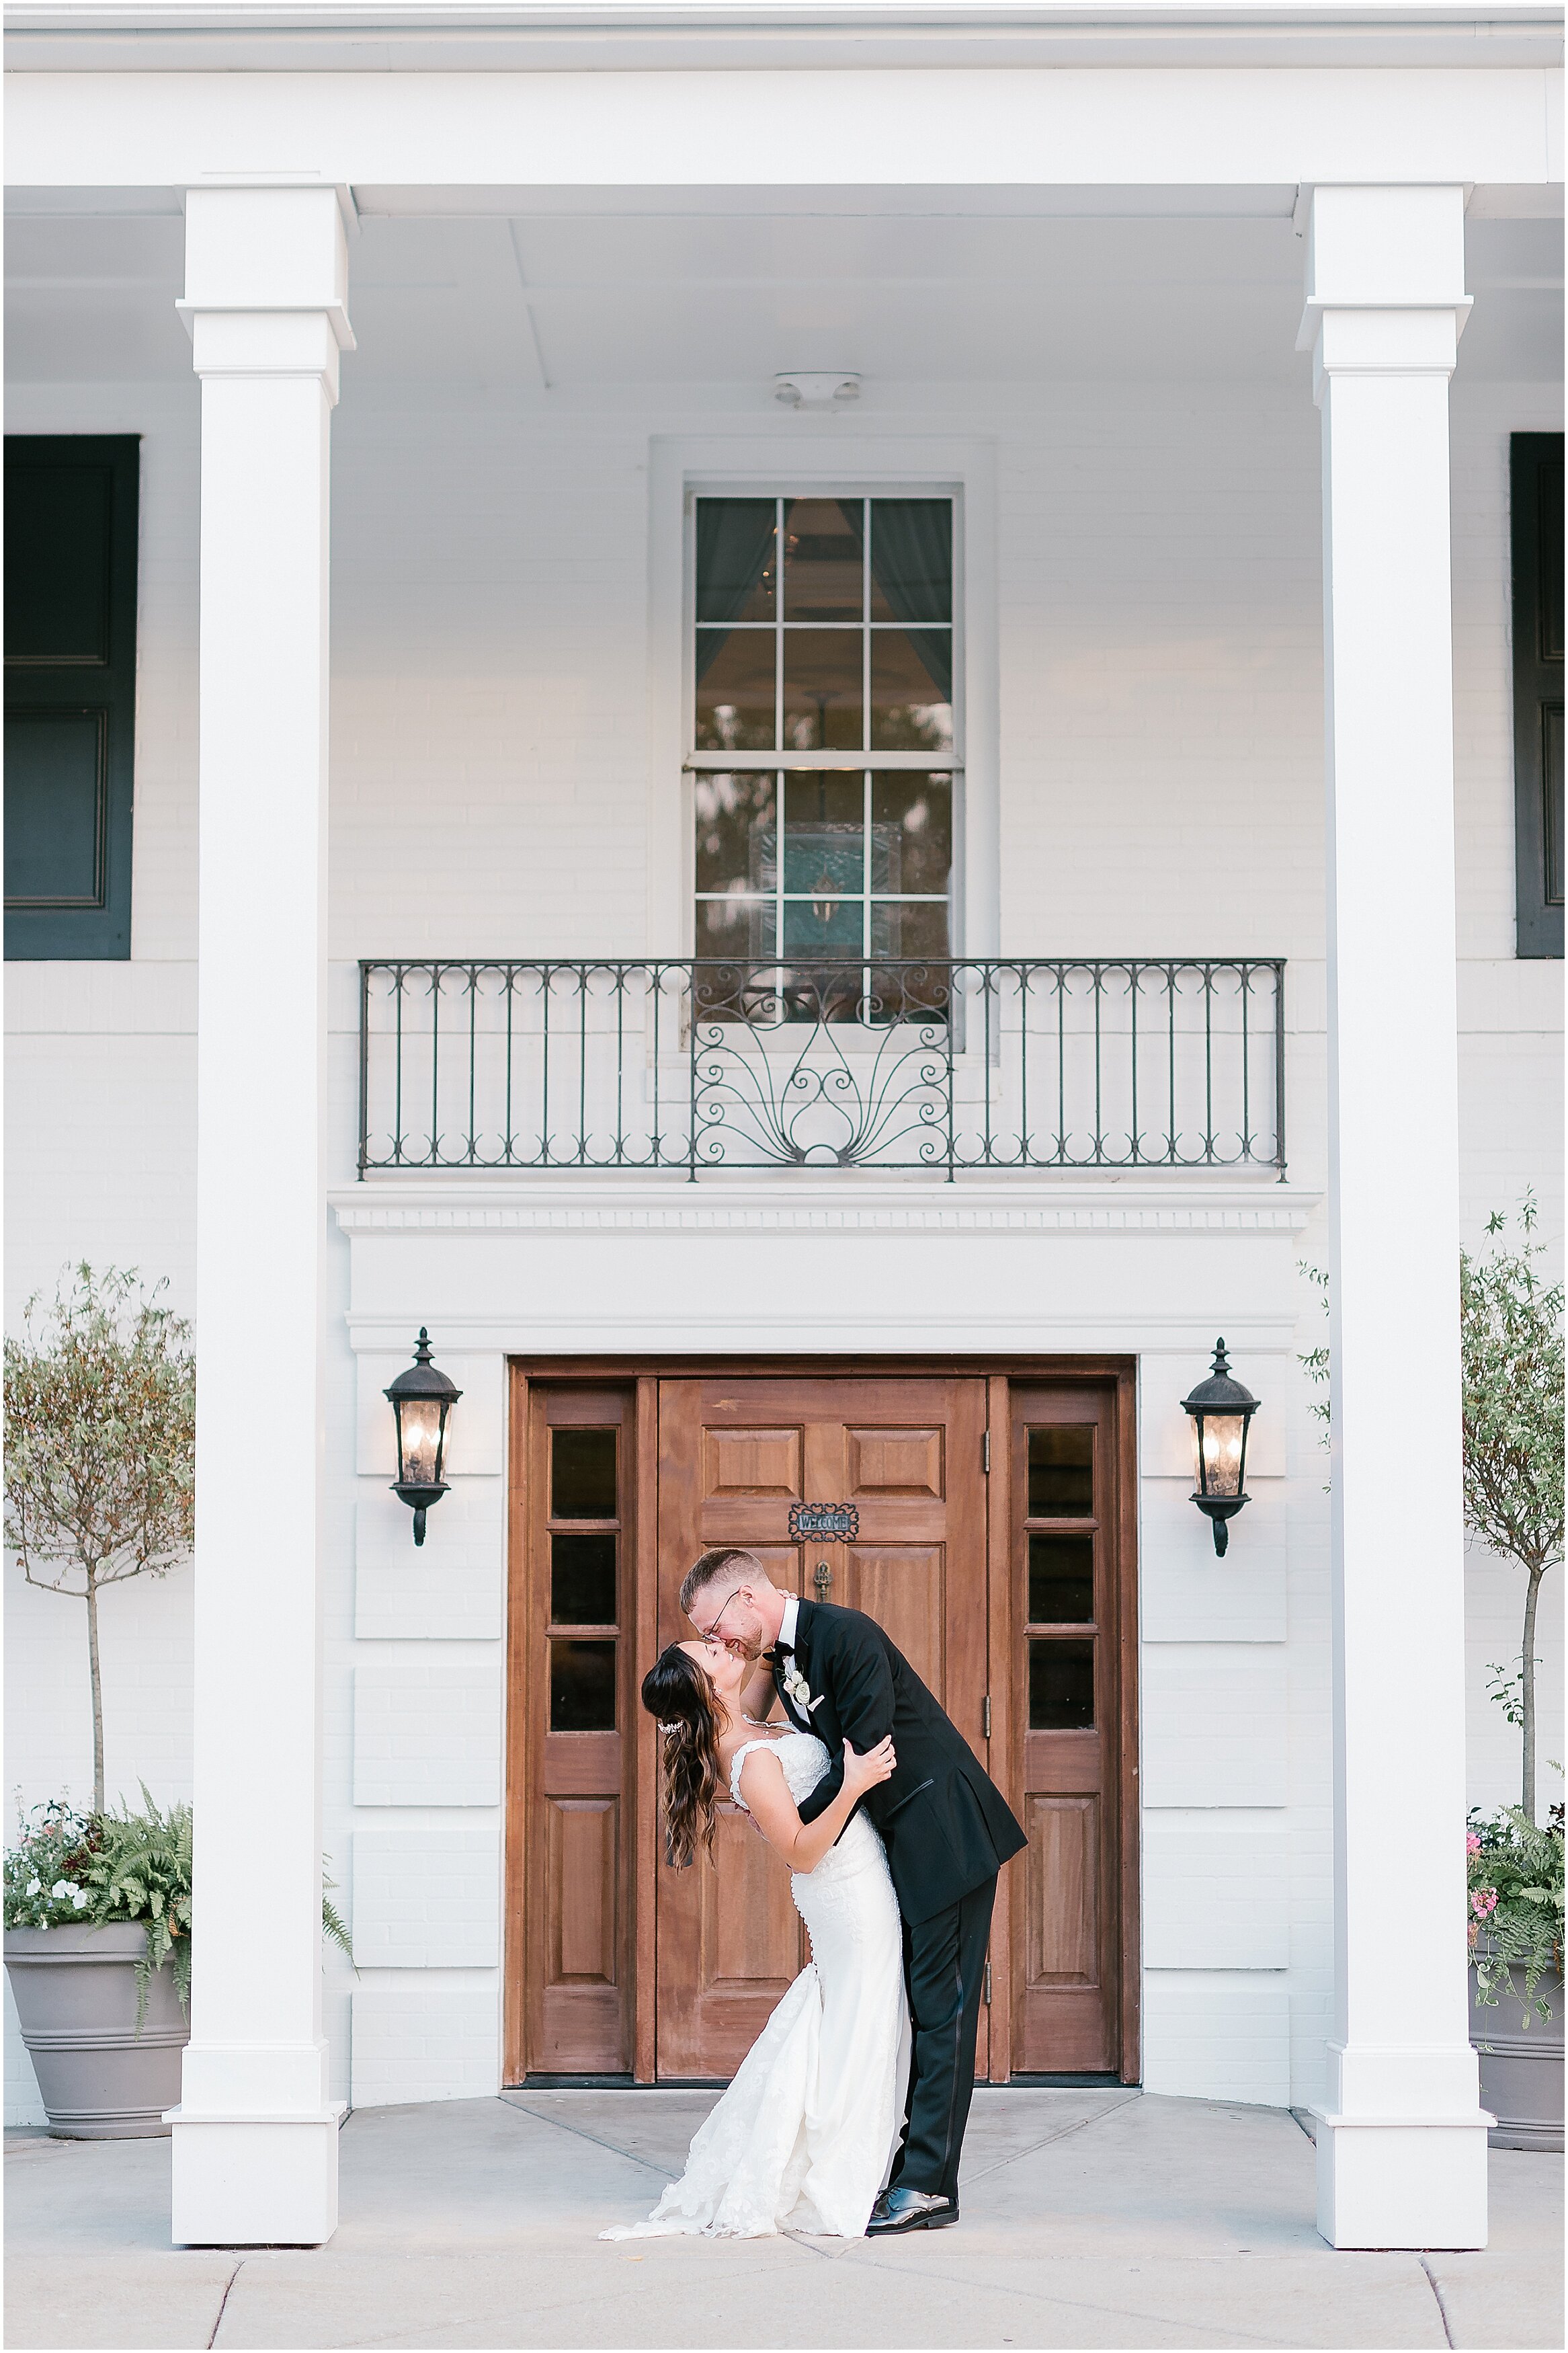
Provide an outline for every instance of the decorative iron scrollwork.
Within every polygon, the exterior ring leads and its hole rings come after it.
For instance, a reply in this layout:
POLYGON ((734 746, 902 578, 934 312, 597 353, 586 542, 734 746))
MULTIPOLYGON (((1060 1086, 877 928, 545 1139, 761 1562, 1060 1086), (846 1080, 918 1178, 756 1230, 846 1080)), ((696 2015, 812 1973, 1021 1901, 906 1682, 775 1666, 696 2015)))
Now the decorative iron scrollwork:
POLYGON ((968 1172, 1269 1166, 1284 1176, 1284 965, 1281 959, 867 959, 368 960, 361 964, 359 1172, 403 1169, 660 1172, 903 1170, 955 1178, 968 1172))
POLYGON ((858 1534, 858 1507, 846 1504, 795 1504, 790 1507, 788 1527, 791 1539, 853 1540, 858 1534))

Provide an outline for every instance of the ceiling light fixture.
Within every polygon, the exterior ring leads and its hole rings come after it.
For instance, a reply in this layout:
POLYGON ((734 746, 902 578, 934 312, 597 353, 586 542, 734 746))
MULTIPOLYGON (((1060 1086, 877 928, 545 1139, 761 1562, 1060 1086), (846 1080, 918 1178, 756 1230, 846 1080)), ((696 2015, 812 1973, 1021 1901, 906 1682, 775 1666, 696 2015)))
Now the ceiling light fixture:
POLYGON ((781 404, 797 408, 826 410, 852 402, 859 396, 861 376, 856 372, 809 372, 793 371, 777 374, 773 380, 774 396, 781 404))

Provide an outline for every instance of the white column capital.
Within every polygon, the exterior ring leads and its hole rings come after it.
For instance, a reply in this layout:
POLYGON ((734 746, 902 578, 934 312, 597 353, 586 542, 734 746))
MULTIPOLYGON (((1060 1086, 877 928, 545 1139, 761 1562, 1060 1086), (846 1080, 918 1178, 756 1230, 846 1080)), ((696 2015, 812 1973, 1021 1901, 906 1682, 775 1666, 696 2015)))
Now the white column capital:
POLYGON ((194 367, 200 376, 314 375, 333 405, 338 397, 340 352, 355 348, 347 309, 347 238, 338 191, 330 185, 195 188, 186 192, 186 290, 175 307, 192 337, 194 367))
POLYGON ((1472 304, 1464 284, 1464 188, 1459 185, 1436 185, 1324 186, 1312 190, 1308 206, 1305 301, 1296 347, 1314 353, 1315 397, 1321 402, 1325 376, 1343 373, 1452 373, 1457 344, 1472 304))

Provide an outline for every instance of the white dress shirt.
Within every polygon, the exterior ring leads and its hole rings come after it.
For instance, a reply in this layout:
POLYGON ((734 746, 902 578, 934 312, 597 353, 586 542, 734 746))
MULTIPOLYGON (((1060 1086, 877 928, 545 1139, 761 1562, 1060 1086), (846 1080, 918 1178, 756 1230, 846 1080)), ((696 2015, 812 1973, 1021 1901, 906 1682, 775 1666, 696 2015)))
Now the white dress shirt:
POLYGON ((779 1643, 793 1649, 795 1645, 799 1601, 797 1596, 791 1594, 785 1598, 779 1636, 779 1643))

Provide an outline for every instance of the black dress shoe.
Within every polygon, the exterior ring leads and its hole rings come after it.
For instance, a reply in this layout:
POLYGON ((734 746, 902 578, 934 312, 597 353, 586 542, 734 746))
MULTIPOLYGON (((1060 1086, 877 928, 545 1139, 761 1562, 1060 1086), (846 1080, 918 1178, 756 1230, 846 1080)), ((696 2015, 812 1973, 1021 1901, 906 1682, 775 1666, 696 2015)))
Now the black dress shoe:
POLYGON ((954 2224, 960 2217, 955 2200, 907 2188, 899 2187, 887 2190, 877 2200, 867 2226, 867 2235, 901 2234, 921 2229, 938 2229, 954 2224))

